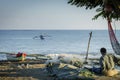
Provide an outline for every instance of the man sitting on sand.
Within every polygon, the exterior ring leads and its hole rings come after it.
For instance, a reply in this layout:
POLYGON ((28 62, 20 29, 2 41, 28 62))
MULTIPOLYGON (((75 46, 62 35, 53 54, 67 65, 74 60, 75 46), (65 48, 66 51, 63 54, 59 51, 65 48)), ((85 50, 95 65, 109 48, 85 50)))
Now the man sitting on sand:
POLYGON ((113 55, 111 54, 107 54, 107 50, 105 48, 101 48, 100 51, 102 55, 100 59, 101 72, 105 75, 110 76, 116 75, 118 72, 115 68, 115 64, 118 63, 118 62, 120 59, 119 59, 113 55))
POLYGON ((120 59, 111 54, 107 54, 107 50, 105 48, 101 48, 100 51, 102 55, 100 58, 100 62, 99 60, 100 64, 100 68, 98 68, 94 67, 90 69, 88 67, 87 69, 95 73, 99 74, 103 74, 107 76, 113 76, 117 74, 118 74, 118 72, 115 68, 115 64, 117 64, 120 60, 120 59))

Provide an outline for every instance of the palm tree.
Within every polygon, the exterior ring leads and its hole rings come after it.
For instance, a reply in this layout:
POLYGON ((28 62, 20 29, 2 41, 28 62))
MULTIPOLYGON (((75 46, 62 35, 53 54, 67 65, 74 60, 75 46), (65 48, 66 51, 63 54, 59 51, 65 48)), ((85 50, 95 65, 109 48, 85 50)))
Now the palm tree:
POLYGON ((94 16, 93 20, 94 19, 96 19, 100 16, 105 17, 103 18, 108 18, 109 17, 111 19, 120 20, 120 0, 69 0, 68 3, 69 4, 74 5, 78 7, 85 7, 87 9, 92 9, 96 8, 96 12, 98 12, 98 14, 94 16))

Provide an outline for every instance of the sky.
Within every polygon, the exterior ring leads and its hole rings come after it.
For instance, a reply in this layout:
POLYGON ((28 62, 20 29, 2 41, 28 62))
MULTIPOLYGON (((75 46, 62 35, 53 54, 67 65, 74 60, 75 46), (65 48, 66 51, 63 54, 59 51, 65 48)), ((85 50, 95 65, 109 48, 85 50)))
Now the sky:
MULTIPOLYGON (((102 18, 98 18, 97 20, 92 20, 93 17, 96 13, 94 8, 94 10, 86 10, 83 8, 78 7, 68 4, 68 0, 0 0, 0 28, 1 30, 12 29, 47 29, 66 29, 71 30, 76 29, 74 30, 83 29, 94 29, 92 30, 101 29, 107 29, 107 22, 106 20, 102 18)), ((118 26, 120 22, 119 21, 117 22, 116 23, 115 20, 113 25, 117 26, 117 29, 120 29, 118 26)))

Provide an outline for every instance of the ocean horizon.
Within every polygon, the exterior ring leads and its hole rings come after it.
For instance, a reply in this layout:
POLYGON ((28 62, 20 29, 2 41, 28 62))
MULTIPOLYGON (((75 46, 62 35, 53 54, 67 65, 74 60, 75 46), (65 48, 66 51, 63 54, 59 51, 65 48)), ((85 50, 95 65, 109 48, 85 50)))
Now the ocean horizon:
MULTIPOLYGON (((99 53, 99 51, 101 47, 105 47, 109 53, 114 53, 112 48, 111 45, 108 32, 107 30, 4 30, 0 30, 0 52, 8 52, 13 53, 24 52, 30 54, 58 54, 62 53, 79 54, 86 53, 87 51, 89 37, 89 33, 92 31, 92 35, 90 43, 89 53, 95 53, 93 54, 99 53), (44 38, 44 40, 41 40, 40 36, 41 34, 44 38)), ((115 33, 118 40, 119 42, 120 40, 120 30, 116 30, 115 33)))

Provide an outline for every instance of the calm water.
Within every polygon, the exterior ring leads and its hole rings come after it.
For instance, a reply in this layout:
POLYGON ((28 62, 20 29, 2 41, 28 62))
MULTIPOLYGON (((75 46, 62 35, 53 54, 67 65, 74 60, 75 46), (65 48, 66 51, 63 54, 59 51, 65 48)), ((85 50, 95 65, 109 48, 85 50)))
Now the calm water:
MULTIPOLYGON (((85 53, 87 49, 87 47, 89 36, 89 32, 90 34, 91 30, 0 30, 0 52, 10 52, 14 53, 21 52, 25 52, 29 54, 35 53, 42 54, 48 54, 55 53, 57 54, 62 53, 73 53, 71 54, 78 53, 85 53), (38 39, 40 38, 33 39, 33 37, 41 35, 41 34, 45 36, 45 39, 43 40, 38 39)), ((94 30, 91 32, 93 32, 91 41, 90 46, 89 53, 99 53, 99 49, 102 47, 106 47, 108 50, 108 52, 113 52, 110 42, 108 32, 107 30, 94 30)), ((116 36, 119 42, 120 42, 120 30, 116 31, 116 36)))

